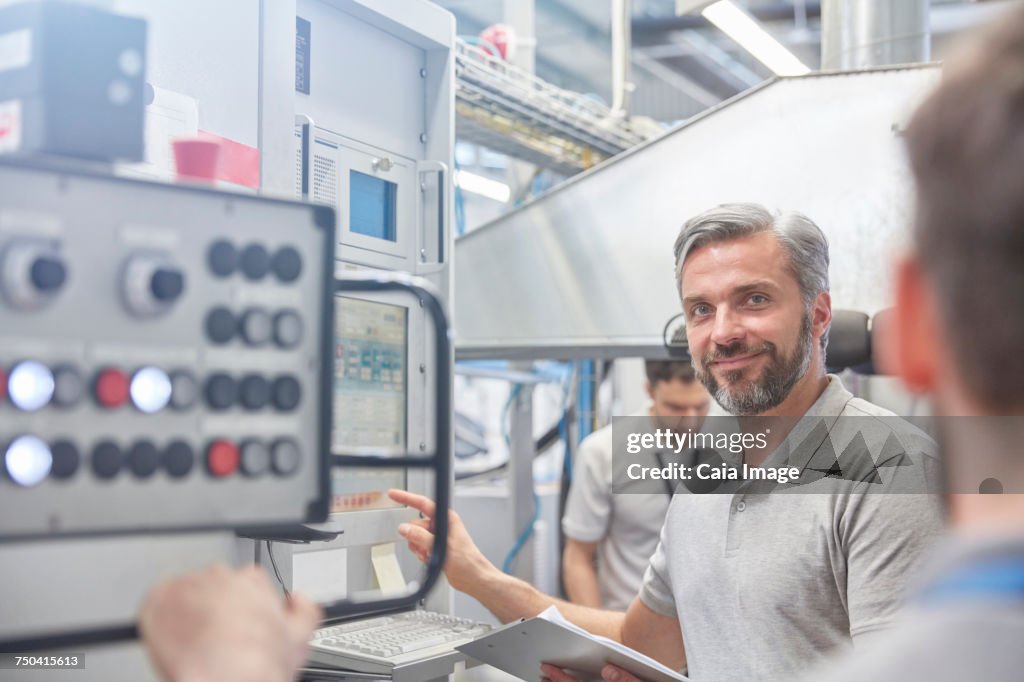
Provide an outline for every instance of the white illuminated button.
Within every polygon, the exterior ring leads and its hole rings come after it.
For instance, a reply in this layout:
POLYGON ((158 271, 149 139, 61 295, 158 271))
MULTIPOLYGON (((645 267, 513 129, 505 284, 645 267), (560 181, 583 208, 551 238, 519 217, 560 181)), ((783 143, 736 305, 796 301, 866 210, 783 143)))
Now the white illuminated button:
POLYGON ((4 463, 8 474, 15 483, 25 487, 35 486, 44 480, 50 472, 53 460, 51 451, 47 444, 35 436, 26 435, 18 437, 8 447, 4 456, 4 463))
POLYGON ((32 411, 40 409, 49 403, 53 396, 55 388, 55 381, 52 371, 44 365, 35 361, 25 361, 16 365, 12 370, 8 379, 8 393, 12 402, 20 409, 26 411, 32 411))
POLYGON ((133 375, 130 385, 130 393, 131 399, 136 408, 145 413, 155 413, 167 407, 170 401, 172 390, 172 383, 168 374, 159 368, 153 367, 146 367, 139 370, 133 375))

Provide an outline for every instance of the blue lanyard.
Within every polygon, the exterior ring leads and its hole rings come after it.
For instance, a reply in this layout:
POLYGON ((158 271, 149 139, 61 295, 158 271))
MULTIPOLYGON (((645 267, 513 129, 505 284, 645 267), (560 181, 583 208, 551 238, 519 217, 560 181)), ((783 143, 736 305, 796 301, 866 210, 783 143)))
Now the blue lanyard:
POLYGON ((990 560, 967 566, 925 589, 919 596, 919 601, 929 604, 942 603, 952 601, 976 599, 980 597, 1024 600, 1024 555, 990 560))

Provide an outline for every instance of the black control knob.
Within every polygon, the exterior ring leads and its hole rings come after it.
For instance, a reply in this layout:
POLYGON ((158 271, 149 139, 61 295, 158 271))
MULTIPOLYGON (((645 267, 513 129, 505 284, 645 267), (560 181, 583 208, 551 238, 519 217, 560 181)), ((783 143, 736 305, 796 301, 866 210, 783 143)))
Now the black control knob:
POLYGON ((163 465, 168 474, 173 478, 181 478, 185 476, 192 470, 195 460, 195 454, 191 446, 187 443, 183 441, 172 441, 163 452, 163 465))
POLYGON ((226 374, 220 373, 214 373, 207 380, 205 388, 205 393, 208 405, 214 410, 226 410, 233 406, 237 401, 238 397, 238 386, 235 380, 226 374))
POLYGON ((51 475, 57 479, 68 479, 76 473, 80 465, 81 457, 78 449, 72 442, 65 440, 61 440, 54 443, 51 447, 52 460, 51 475))
POLYGON ((274 273, 279 280, 284 283, 290 283, 298 279, 302 271, 302 260, 298 251, 294 247, 286 246, 277 251, 273 257, 271 267, 274 273))
POLYGON ((276 408, 281 411, 292 411, 299 405, 301 398, 301 386, 298 380, 291 376, 283 376, 274 380, 272 387, 272 400, 276 408))
POLYGON ((156 300, 166 303, 171 303, 181 296, 184 290, 185 277, 182 271, 170 268, 159 268, 152 274, 150 285, 150 289, 153 296, 156 300))
POLYGON ((99 478, 108 480, 114 478, 119 472, 123 464, 124 456, 121 450, 116 444, 111 441, 102 441, 94 447, 92 454, 92 467, 94 472, 99 478))
POLYGON ((185 275, 182 269, 172 261, 168 255, 157 253, 137 253, 129 258, 124 268, 122 278, 122 296, 125 304, 129 311, 139 317, 153 317, 167 313, 181 296, 185 287, 185 275))
POLYGON ((263 409, 270 402, 271 394, 271 387, 269 382, 261 376, 253 374, 243 378, 240 384, 240 401, 244 408, 251 411, 263 409))
POLYGON ((229 309, 222 307, 218 307, 211 310, 207 315, 205 323, 205 329, 208 339, 215 344, 224 344, 229 342, 235 335, 238 328, 238 324, 235 316, 229 309))
POLYGON ((6 301, 14 308, 24 311, 33 311, 43 308, 62 290, 67 280, 67 267, 53 243, 45 240, 26 239, 12 241, 0 256, 0 288, 6 301))
POLYGON ((62 287, 66 279, 66 268, 63 262, 55 257, 49 256, 41 256, 34 261, 30 268, 30 278, 34 286, 41 292, 50 293, 55 292, 62 287))
POLYGON ((223 240, 218 240, 212 244, 208 252, 208 266, 215 276, 222 278, 228 277, 234 273, 238 267, 239 255, 237 249, 230 242, 223 240))
POLYGON ((271 264, 270 256, 265 247, 259 244, 250 244, 241 252, 240 261, 240 265, 243 275, 248 279, 254 281, 260 280, 268 274, 271 264))
POLYGON ((159 466, 161 459, 161 455, 158 449, 151 441, 145 440, 141 440, 133 445, 128 453, 127 460, 128 466, 132 472, 137 478, 144 479, 153 475, 159 466))

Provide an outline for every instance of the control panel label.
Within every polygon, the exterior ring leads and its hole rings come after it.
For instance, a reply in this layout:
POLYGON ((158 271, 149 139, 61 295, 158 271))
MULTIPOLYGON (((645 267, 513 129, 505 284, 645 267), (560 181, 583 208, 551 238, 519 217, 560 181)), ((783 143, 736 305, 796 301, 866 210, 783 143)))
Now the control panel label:
POLYGON ((306 94, 310 94, 310 66, 311 48, 310 42, 311 34, 311 25, 309 21, 300 17, 296 17, 296 74, 295 87, 296 91, 306 94))
POLYGON ((20 100, 11 100, 4 102, 0 102, 0 153, 8 153, 17 151, 21 148, 22 140, 22 104, 20 100))
POLYGON ((0 35, 0 72, 7 70, 20 69, 26 67, 31 63, 32 42, 32 31, 26 28, 0 35))

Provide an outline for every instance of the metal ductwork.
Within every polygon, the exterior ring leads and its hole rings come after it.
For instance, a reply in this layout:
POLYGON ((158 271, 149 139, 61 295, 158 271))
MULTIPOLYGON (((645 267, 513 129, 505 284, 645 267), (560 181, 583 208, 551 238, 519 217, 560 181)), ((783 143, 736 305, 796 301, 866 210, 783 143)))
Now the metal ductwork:
POLYGON ((929 0, 824 0, 822 7, 822 70, 854 70, 889 65, 927 62, 930 58, 929 0))
POLYGON ((873 313, 889 305, 891 258, 908 233, 912 215, 912 187, 900 132, 921 99, 938 81, 939 69, 933 65, 774 79, 670 131, 663 136, 577 176, 534 201, 456 240, 453 266, 457 290, 453 324, 457 357, 525 359, 669 355, 662 344, 667 322, 681 311, 675 284, 672 245, 684 220, 711 206, 730 201, 755 201, 776 209, 804 211, 822 227, 831 243, 831 290, 834 307, 873 313))

